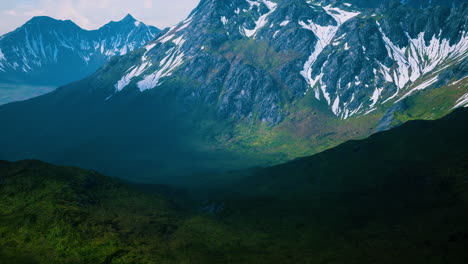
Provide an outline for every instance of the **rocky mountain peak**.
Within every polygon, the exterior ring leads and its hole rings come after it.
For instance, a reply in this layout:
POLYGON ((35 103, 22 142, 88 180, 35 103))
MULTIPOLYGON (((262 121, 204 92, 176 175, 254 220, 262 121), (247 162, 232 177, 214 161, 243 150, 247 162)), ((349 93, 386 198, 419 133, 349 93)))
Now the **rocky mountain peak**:
MULTIPOLYGON (((121 172, 120 164, 133 164, 127 167, 141 169, 142 162, 151 166, 146 175, 165 175, 168 164, 174 164, 193 175, 202 163, 223 164, 227 160, 238 165, 236 156, 255 157, 271 161, 284 158, 293 158, 324 149, 348 139, 367 137, 376 130, 384 130, 411 119, 435 119, 468 104, 467 78, 468 66, 467 9, 463 6, 436 6, 421 8, 398 1, 373 7, 357 5, 358 1, 262 0, 204 0, 187 18, 171 28, 154 35, 148 43, 131 46, 124 33, 114 35, 99 31, 97 41, 85 42, 81 49, 81 39, 72 39, 64 43, 80 52, 88 50, 95 55, 117 55, 88 78, 61 88, 41 98, 0 108, 0 116, 3 123, 13 125, 5 127, 1 140, 10 159, 35 151, 37 157, 58 153, 56 160, 81 160, 86 165, 89 157, 103 157, 102 168, 121 172), (63 126, 67 120, 75 121, 76 126, 63 126), (218 154, 217 149, 230 153, 226 156, 218 154), (194 157, 207 152, 205 159, 194 157), (221 163, 211 159, 220 156, 221 163), (134 47, 134 52, 122 48, 134 47)), ((28 39, 32 47, 23 49, 41 54, 38 37, 28 39)), ((129 27, 125 29, 148 39, 147 35, 138 33, 143 27, 129 27)), ((7 57, 14 49, 1 48, 0 58, 7 57)))
POLYGON ((118 22, 111 22, 97 30, 90 31, 82 29, 71 21, 58 20, 48 17, 35 17, 18 29, 3 36, 0 40, 1 59, 0 64, 0 80, 4 82, 21 82, 33 84, 50 85, 64 84, 84 77, 95 71, 113 56, 122 55, 139 48, 149 41, 153 39, 160 30, 135 20, 131 15, 127 15, 124 19, 118 22))
POLYGON ((131 14, 127 14, 122 20, 123 21, 137 21, 131 14))
POLYGON ((57 27, 61 29, 65 29, 65 28, 73 30, 82 30, 79 26, 70 20, 61 20, 57 19, 47 16, 35 16, 28 21, 23 25, 16 30, 33 29, 42 31, 46 31, 48 27, 57 27))
POLYGON ((57 22, 61 21, 48 16, 36 16, 32 18, 25 24, 37 23, 52 22, 57 22))
POLYGON ((380 105, 410 95, 415 91, 429 87, 440 79, 434 76, 430 78, 430 73, 446 63, 457 63, 466 59, 466 8, 427 8, 422 11, 404 3, 392 2, 392 8, 363 8, 366 1, 353 1, 349 2, 292 0, 283 1, 263 0, 243 0, 225 1, 203 0, 187 18, 146 47, 147 51, 138 63, 130 67, 114 85, 117 92, 127 87, 135 87, 142 91, 156 88, 175 76, 195 80, 198 86, 186 89, 186 100, 193 100, 193 94, 201 100, 210 102, 219 108, 221 114, 233 117, 251 119, 254 115, 270 123, 279 123, 284 117, 284 106, 305 97, 312 96, 326 105, 334 115, 343 119, 372 112, 380 105))

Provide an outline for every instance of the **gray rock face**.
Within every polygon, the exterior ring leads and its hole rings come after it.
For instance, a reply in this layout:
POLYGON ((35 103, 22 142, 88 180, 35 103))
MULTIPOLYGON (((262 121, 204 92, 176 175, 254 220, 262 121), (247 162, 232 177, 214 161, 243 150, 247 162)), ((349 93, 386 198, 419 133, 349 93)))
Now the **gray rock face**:
POLYGON ((83 30, 71 21, 61 21, 46 17, 35 17, 19 28, 12 32, 0 37, 0 82, 15 82, 33 84, 60 85, 81 79, 94 72, 113 56, 125 54, 139 48, 149 41, 155 38, 159 30, 154 27, 148 26, 136 20, 129 15, 119 22, 111 22, 97 30, 89 31, 83 30))
POLYGON ((400 102, 395 104, 390 108, 388 109, 382 118, 379 122, 376 127, 376 132, 380 132, 392 129, 393 128, 400 124, 394 124, 394 114, 405 110, 407 106, 406 106, 404 100, 400 102))
MULTIPOLYGON (((456 1, 451 5, 440 5, 423 1, 408 1, 404 3, 389 1, 376 2, 356 1, 349 2, 292 0, 282 1, 263 0, 247 1, 243 0, 227 1, 203 0, 185 21, 168 30, 146 47, 147 51, 116 80, 112 93, 128 89, 143 91, 155 89, 172 80, 184 79, 190 84, 178 88, 182 100, 193 103, 203 102, 216 106, 221 116, 247 120, 257 119, 272 124, 278 124, 286 117, 284 106, 308 96, 313 96, 332 111, 339 118, 344 119, 369 113, 387 103, 395 102, 418 91, 435 85, 444 71, 451 71, 466 59, 468 50, 467 5, 456 1)), ((464 73, 457 72, 456 78, 465 78, 464 73)))
POLYGON ((436 94, 451 102, 442 102, 447 112, 454 106, 468 105, 468 91, 465 86, 467 73, 467 5, 417 7, 413 5, 390 1, 369 5, 357 5, 358 1, 254 0, 203 0, 186 20, 162 32, 141 48, 121 56, 115 56, 88 78, 62 87, 52 93, 30 100, 0 107, 0 123, 10 125, 3 127, 0 136, 0 159, 18 159, 31 158, 98 169, 110 175, 177 178, 188 173, 232 169, 260 162, 243 150, 258 151, 258 156, 268 156, 269 147, 274 154, 293 156, 298 155, 289 149, 302 144, 313 151, 325 148, 334 142, 369 135, 381 116, 377 130, 384 130, 394 125, 400 111, 425 110, 433 106, 414 109, 414 104, 428 99, 424 95, 415 100, 401 100, 449 82, 451 86, 427 94, 436 94), (263 127, 284 124, 270 129, 263 127))
MULTIPOLYGON (((438 6, 455 7, 460 5, 466 2, 465 0, 401 0, 400 3, 413 7, 417 8, 421 8, 421 9, 433 6, 438 6)), ((398 1, 392 0, 349 0, 345 1, 337 0, 324 0, 323 3, 328 5, 329 4, 339 4, 344 2, 349 3, 358 7, 363 8, 377 8, 383 5, 392 4, 398 1)))

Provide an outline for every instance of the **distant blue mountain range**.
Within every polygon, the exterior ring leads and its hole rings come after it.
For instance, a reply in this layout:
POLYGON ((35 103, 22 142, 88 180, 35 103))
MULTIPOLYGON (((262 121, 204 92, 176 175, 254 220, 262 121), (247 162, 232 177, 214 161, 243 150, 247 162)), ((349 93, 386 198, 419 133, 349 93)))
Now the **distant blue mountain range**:
POLYGON ((122 55, 139 48, 149 41, 155 38, 160 30, 156 27, 145 25, 128 14, 123 20, 116 22, 111 22, 96 30, 88 31, 81 28, 70 20, 64 21, 58 20, 48 17, 35 17, 16 30, 0 37, 0 83, 12 83, 54 86, 61 85, 84 78, 94 72, 114 55, 122 55))

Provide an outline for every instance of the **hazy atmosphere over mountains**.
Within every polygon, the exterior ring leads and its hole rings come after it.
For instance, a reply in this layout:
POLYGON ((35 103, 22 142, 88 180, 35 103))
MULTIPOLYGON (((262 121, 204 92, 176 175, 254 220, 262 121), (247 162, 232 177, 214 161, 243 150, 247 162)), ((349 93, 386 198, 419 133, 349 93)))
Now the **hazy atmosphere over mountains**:
POLYGON ((117 22, 111 22, 95 31, 85 31, 71 21, 62 21, 47 17, 34 17, 24 25, 14 31, 3 36, 0 40, 0 77, 3 81, 33 83, 33 84, 62 85, 84 78, 95 71, 113 56, 122 55, 139 48, 149 41, 154 39, 159 30, 153 26, 148 26, 129 15, 117 22))
MULTIPOLYGON (((315 153, 349 139, 365 137, 376 131, 385 130, 411 119, 434 119, 449 113, 453 108, 466 105, 467 49, 467 3, 455 1, 438 6, 424 1, 408 1, 404 3, 392 1, 352 1, 348 2, 292 0, 277 1, 235 1, 203 0, 184 21, 155 35, 157 30, 135 21, 129 16, 120 22, 109 24, 97 31, 83 31, 69 22, 59 22, 45 18, 35 18, 22 28, 3 37, 2 42, 11 43, 16 34, 22 37, 39 23, 57 23, 84 33, 82 38, 68 40, 76 46, 66 44, 57 30, 36 35, 17 51, 14 45, 3 49, 5 75, 12 76, 23 69, 32 76, 48 64, 39 58, 54 62, 55 43, 41 49, 41 40, 51 38, 66 49, 79 51, 72 57, 61 56, 66 62, 79 61, 78 67, 97 65, 113 55, 117 55, 86 79, 60 88, 55 92, 33 100, 0 108, 0 120, 11 125, 2 131, 1 141, 7 146, 0 151, 1 158, 14 159, 25 157, 96 168, 125 177, 128 172, 115 165, 129 163, 124 167, 144 171, 143 175, 168 175, 198 171, 227 170, 274 163, 315 153), (143 48, 130 51, 153 37, 143 48), (9 62, 9 56, 17 57, 18 62, 9 62), (172 162, 181 163, 177 168, 170 166, 172 162), (21 56, 22 52, 30 52, 31 56, 21 56), (168 151, 168 141, 175 146, 168 151), (19 132, 33 130, 37 133, 19 132)), ((61 78, 66 74, 56 75, 53 69, 49 73, 61 78)), ((80 73, 67 67, 65 72, 80 73)))
POLYGON ((129 13, 148 24, 163 28, 169 26, 174 25, 188 15, 191 10, 198 4, 198 0, 179 0, 171 2, 170 4, 163 0, 102 0, 98 1, 88 0, 17 0, 15 1, 2 1, 0 4, 0 11, 3 19, 0 25, 0 35, 5 34, 19 27, 34 16, 48 16, 63 20, 71 20, 84 29, 91 30, 97 29, 110 21, 117 21, 129 13))
MULTIPOLYGON (((166 207, 152 208, 171 215, 174 225, 145 216, 150 211, 131 212, 124 208, 120 213, 160 224, 151 235, 167 236, 170 243, 156 255, 177 263, 197 259, 196 263, 261 263, 259 254, 271 255, 272 248, 248 251, 243 230, 232 231, 241 237, 222 246, 210 244, 211 228, 199 242, 187 242, 205 218, 191 219, 193 211, 222 218, 241 228, 252 228, 260 238, 263 234, 282 237, 273 245, 285 250, 285 255, 274 260, 283 264, 289 255, 292 263, 330 263, 325 256, 314 262, 303 249, 316 242, 303 238, 300 253, 289 249, 290 238, 300 229, 315 230, 324 219, 314 219, 312 211, 327 211, 317 201, 322 199, 355 222, 369 217, 356 209, 361 198, 365 207, 373 208, 380 201, 393 209, 405 224, 435 216, 445 207, 458 234, 447 234, 445 228, 429 239, 412 232, 413 239, 423 239, 420 246, 403 263, 419 263, 422 258, 435 253, 425 254, 426 247, 466 242, 466 227, 453 219, 466 219, 466 214, 457 214, 466 207, 466 141, 463 137, 467 128, 465 108, 468 104, 468 2, 461 0, 201 0, 185 19, 168 28, 158 25, 147 25, 130 15, 94 30, 85 30, 70 20, 59 20, 46 16, 35 17, 19 28, 0 37, 0 124, 0 160, 17 161, 29 159, 92 170, 93 177, 77 170, 69 171, 83 183, 75 184, 53 176, 54 184, 70 186, 70 197, 86 197, 76 208, 77 215, 101 202, 115 208, 109 197, 124 193, 122 201, 128 201, 128 188, 103 180, 94 171, 129 181, 140 191, 160 194, 184 210, 190 208, 189 216, 181 216, 166 207), (95 175, 111 190, 95 188, 99 195, 93 197, 84 186, 92 186, 95 175), (251 213, 259 209, 260 218, 268 215, 266 230, 260 230, 251 213), (414 206, 419 214, 409 221, 403 204, 414 206), (275 215, 275 210, 292 211, 285 224, 275 215), (189 250, 181 255, 172 250, 186 242, 189 250), (402 204, 388 199, 400 190, 402 204), (307 211, 308 221, 299 218, 301 209, 307 211), (204 248, 196 258, 192 245, 204 248), (349 212, 342 197, 351 196, 349 212), (446 207, 453 197, 453 207, 446 207), (422 196, 413 195, 413 188, 422 196), (233 252, 241 252, 238 259, 233 252)), ((137 236, 110 243, 105 263, 133 263, 137 236)), ((26 167, 44 177, 49 169, 57 176, 66 173, 52 166, 22 162, 5 164, 9 174, 26 167)), ((111 214, 107 211, 80 222, 96 224, 96 230, 106 230, 111 214)), ((121 236, 122 230, 139 230, 141 226, 113 224, 113 232, 105 231, 108 236, 121 236)), ((442 255, 456 263, 467 257, 454 249, 442 255)), ((390 232, 383 220, 389 213, 380 211, 375 227, 390 232)), ((208 226, 226 233, 225 226, 214 220, 208 226)), ((136 203, 140 209, 152 198, 142 195, 136 203)), ((424 228, 428 230, 439 221, 432 218, 424 228)), ((44 185, 45 191, 55 193, 55 186, 44 185)), ((254 238, 252 244, 260 248, 261 240, 254 238)), ((360 240, 353 235, 345 244, 360 240)), ((363 258, 356 258, 349 263, 362 263, 363 258)), ((11 251, 0 251, 0 255, 11 256, 11 251)), ((155 253, 144 246, 145 255, 155 253)), ((34 177, 27 173, 17 177, 34 177)), ((50 196, 52 205, 58 201, 50 196)), ((343 244, 341 257, 346 255, 343 244)))

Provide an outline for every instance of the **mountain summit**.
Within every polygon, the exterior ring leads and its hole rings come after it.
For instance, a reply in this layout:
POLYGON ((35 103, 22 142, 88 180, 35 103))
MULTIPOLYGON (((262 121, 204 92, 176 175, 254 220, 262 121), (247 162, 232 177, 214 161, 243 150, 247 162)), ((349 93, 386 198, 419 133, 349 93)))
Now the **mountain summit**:
POLYGON ((343 119, 359 115, 365 115, 387 103, 395 103, 429 87, 441 87, 466 76, 466 65, 468 46, 468 31, 466 27, 466 4, 451 8, 443 6, 427 6, 423 11, 410 5, 385 0, 378 8, 370 9, 348 4, 328 4, 335 1, 306 1, 302 0, 274 1, 263 0, 253 1, 220 1, 204 0, 192 13, 189 18, 167 32, 147 47, 148 52, 143 55, 139 61, 129 67, 115 85, 117 91, 134 87, 141 91, 155 88, 172 79, 180 77, 197 80, 197 84, 190 88, 185 86, 188 101, 194 89, 202 101, 208 101, 216 105, 221 114, 229 117, 248 118, 255 116, 267 123, 278 124, 286 117, 287 105, 311 96, 325 104, 333 114, 343 119), (212 100, 220 95, 220 101, 212 100), (216 68, 216 73, 207 74, 216 68))
POLYGON ((118 55, 123 55, 140 47, 154 38, 159 31, 158 29, 135 20, 131 15, 127 15, 124 19, 118 22, 112 22, 96 30, 88 31, 81 28, 69 20, 63 21, 44 16, 35 17, 16 30, 1 37, 0 42, 0 81, 5 82, 12 82, 47 85, 60 85, 81 79, 95 71, 113 56, 118 55))
POLYGON ((127 14, 122 20, 123 21, 136 21, 136 20, 131 14, 127 14))
MULTIPOLYGON (((204 170, 233 169, 274 163, 312 154, 337 145, 345 140, 366 137, 375 132, 388 129, 413 119, 435 119, 468 104, 468 55, 468 4, 440 5, 416 5, 414 1, 351 1, 347 3, 331 0, 316 1, 296 0, 203 0, 187 19, 162 32, 142 48, 113 58, 88 78, 61 88, 55 92, 30 101, 0 107, 0 122, 11 125, 0 132, 0 159, 35 158, 53 162, 96 168, 108 174, 131 178, 137 170, 148 179, 163 175, 169 178, 204 170)), ((116 49, 105 49, 114 54, 116 49)))

